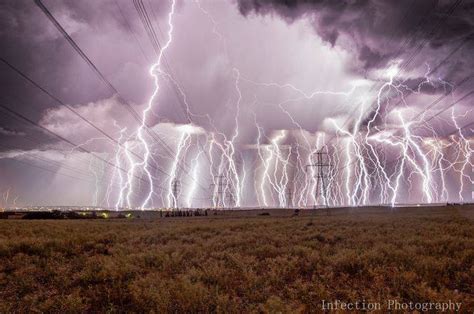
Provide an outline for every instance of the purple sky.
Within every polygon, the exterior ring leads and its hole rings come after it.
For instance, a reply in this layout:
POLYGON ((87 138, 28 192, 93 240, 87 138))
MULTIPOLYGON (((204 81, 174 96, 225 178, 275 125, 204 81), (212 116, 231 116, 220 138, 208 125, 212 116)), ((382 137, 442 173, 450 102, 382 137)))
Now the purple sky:
MULTIPOLYGON (((235 1, 178 1, 173 18, 172 40, 161 65, 176 83, 162 77, 159 81, 159 88, 146 123, 166 144, 169 151, 148 134, 152 158, 149 166, 157 173, 153 183, 164 190, 156 189, 148 206, 166 206, 168 180, 187 118, 184 108, 188 104, 192 123, 190 145, 181 157, 176 176, 182 180, 182 202, 188 196, 192 206, 209 206, 209 188, 218 169, 210 170, 209 158, 220 156, 217 151, 193 161, 200 150, 208 151, 213 138, 222 145, 237 132, 234 159, 241 182, 242 206, 262 205, 264 197, 271 206, 279 203, 279 192, 268 186, 255 193, 263 183, 269 186, 285 173, 276 163, 275 177, 265 181, 258 146, 265 151, 282 135, 281 148, 309 144, 315 149, 333 137, 338 136, 337 146, 344 150, 349 133, 366 134, 382 137, 400 131, 399 112, 408 121, 422 115, 430 123, 412 131, 435 170, 438 158, 428 146, 433 137, 442 148, 448 162, 437 166, 448 169, 450 163, 460 162, 447 170, 448 196, 443 194, 438 177, 433 178, 432 201, 457 200, 463 162, 450 143, 454 142, 464 154, 471 151, 472 126, 461 130, 466 142, 446 137, 474 120, 470 94, 472 89, 474 4, 469 1, 288 1, 247 0, 235 1), (382 91, 384 96, 377 111, 377 95, 393 73, 402 95, 394 89, 382 91), (194 181, 193 170, 201 186, 191 192, 194 181), (430 119, 453 103, 451 108, 430 119), (159 174, 159 168, 168 175, 159 174)), ((6 109, 0 109, 0 191, 3 195, 1 206, 48 204, 114 206, 120 189, 116 174, 103 160, 116 164, 114 157, 118 148, 96 128, 118 141, 121 134, 129 138, 132 152, 144 157, 144 148, 131 139, 139 126, 129 108, 141 115, 156 87, 148 69, 158 59, 151 38, 146 31, 134 2, 121 0, 85 1, 58 1, 43 0, 43 4, 115 89, 118 95, 104 83, 51 22, 34 1, 6 1, 0 3, 0 27, 1 57, 97 127, 93 128, 65 106, 54 101, 0 61, 1 105, 32 120, 40 126, 87 150, 82 151, 23 121, 6 109)), ((135 3, 144 5, 159 44, 164 45, 168 39, 168 16, 172 1, 141 0, 135 3)), ((417 176, 415 166, 405 169, 401 193, 409 201, 428 201, 423 193, 423 158, 410 146, 422 172, 417 176)), ((146 173, 137 170, 136 175, 142 179, 134 183, 131 206, 140 206, 149 189, 145 181, 146 173)), ((354 199, 341 186, 334 196, 342 204, 361 199, 363 192, 354 192, 354 199)), ((385 162, 397 157, 401 149, 387 145, 380 154, 385 162)), ((294 180, 298 180, 294 151, 288 159, 295 169, 287 171, 294 180)), ((348 162, 345 151, 338 151, 341 168, 348 162)), ((355 167, 350 180, 355 180, 362 168, 355 167)), ((370 146, 363 146, 361 154, 370 156, 370 146)), ((395 185, 396 170, 387 167, 395 185)), ((341 172, 338 176, 344 186, 347 174, 341 172)), ((352 146, 351 153, 357 155, 357 146, 352 146)), ((376 197, 369 197, 370 203, 377 202, 376 197)), ((369 172, 376 173, 376 168, 369 167, 369 172)), ((124 154, 123 167, 127 168, 124 154)))

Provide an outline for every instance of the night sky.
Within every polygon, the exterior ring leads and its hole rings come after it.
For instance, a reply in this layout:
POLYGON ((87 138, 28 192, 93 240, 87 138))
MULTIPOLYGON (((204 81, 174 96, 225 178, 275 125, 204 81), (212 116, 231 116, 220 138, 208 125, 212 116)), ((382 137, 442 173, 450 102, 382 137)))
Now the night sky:
POLYGON ((474 82, 474 1, 383 0, 309 1, 232 0, 192 1, 151 0, 51 1, 6 0, 0 3, 0 177, 1 207, 36 205, 88 205, 114 207, 173 207, 172 181, 179 181, 178 206, 285 206, 308 206, 325 201, 314 197, 316 187, 313 169, 315 151, 325 150, 331 168, 327 174, 329 203, 333 205, 462 201, 470 198, 474 120, 473 106, 474 82), (157 89, 150 69, 159 59, 157 89), (140 140, 140 123, 149 104, 145 126, 140 140), (225 184, 222 200, 217 189, 220 184, 225 184))

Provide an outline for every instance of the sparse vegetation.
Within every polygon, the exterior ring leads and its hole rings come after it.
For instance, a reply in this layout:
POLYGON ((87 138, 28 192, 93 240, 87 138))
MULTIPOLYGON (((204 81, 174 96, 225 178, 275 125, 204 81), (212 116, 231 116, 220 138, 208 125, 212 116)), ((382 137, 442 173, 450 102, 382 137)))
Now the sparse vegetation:
POLYGON ((120 220, 0 221, 0 312, 46 311, 51 312, 108 311, 161 312, 315 312, 321 307, 321 300, 361 300, 382 301, 389 298, 411 301, 444 301, 463 302, 463 310, 474 309, 474 227, 472 219, 454 209, 440 209, 363 212, 355 210, 330 215, 301 215, 297 217, 260 216, 232 217, 220 216, 193 218, 167 218, 152 220, 120 220))

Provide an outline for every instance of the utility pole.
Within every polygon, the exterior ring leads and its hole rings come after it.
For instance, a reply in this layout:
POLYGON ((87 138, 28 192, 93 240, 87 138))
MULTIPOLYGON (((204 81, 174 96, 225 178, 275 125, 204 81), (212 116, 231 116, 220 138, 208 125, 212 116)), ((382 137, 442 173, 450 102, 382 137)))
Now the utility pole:
POLYGON ((317 158, 315 164, 310 164, 306 165, 306 169, 311 168, 316 168, 316 186, 315 197, 314 195, 315 200, 314 209, 316 209, 316 203, 319 195, 324 198, 324 205, 328 210, 329 206, 327 199, 327 184, 326 180, 327 180, 326 172, 325 168, 331 167, 328 161, 327 153, 322 151, 321 149, 315 153, 317 158))
POLYGON ((178 179, 174 179, 172 182, 172 191, 173 203, 172 205, 173 209, 177 210, 178 208, 178 199, 180 188, 180 182, 178 179))

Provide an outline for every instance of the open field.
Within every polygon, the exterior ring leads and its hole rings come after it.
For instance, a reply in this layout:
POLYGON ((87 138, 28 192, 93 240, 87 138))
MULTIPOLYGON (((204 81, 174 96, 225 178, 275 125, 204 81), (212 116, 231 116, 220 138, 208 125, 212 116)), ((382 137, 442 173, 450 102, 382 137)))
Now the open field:
POLYGON ((321 300, 361 300, 383 302, 388 299, 417 302, 436 301, 463 302, 462 311, 474 310, 474 228, 472 207, 440 207, 411 209, 367 209, 337 210, 330 215, 305 213, 298 217, 290 217, 283 212, 270 212, 271 216, 257 216, 256 211, 204 217, 117 220, 0 220, 0 312, 21 311, 57 311, 214 312, 314 312, 321 309, 321 300))

